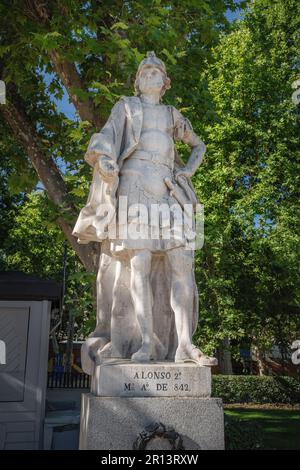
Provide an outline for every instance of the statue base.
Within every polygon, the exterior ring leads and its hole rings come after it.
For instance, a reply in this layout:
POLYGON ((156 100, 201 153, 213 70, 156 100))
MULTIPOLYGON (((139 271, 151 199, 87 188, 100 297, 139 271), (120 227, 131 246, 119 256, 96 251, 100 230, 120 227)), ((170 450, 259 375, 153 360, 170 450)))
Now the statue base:
POLYGON ((192 363, 174 363, 168 362, 140 364, 125 360, 111 360, 95 368, 92 383, 92 393, 82 395, 82 402, 80 436, 80 450, 175 450, 224 450, 224 417, 222 401, 216 398, 211 398, 211 369, 192 363))

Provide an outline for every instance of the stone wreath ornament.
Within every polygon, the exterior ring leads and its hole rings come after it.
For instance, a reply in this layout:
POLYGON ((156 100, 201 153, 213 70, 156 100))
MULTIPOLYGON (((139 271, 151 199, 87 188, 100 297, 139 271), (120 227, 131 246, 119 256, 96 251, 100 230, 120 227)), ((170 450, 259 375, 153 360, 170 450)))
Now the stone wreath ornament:
POLYGON ((182 438, 179 433, 178 433, 172 428, 168 428, 160 422, 156 422, 146 426, 144 430, 139 434, 133 445, 133 450, 145 450, 148 444, 152 439, 156 438, 160 438, 168 440, 171 446, 171 450, 184 450, 182 438))

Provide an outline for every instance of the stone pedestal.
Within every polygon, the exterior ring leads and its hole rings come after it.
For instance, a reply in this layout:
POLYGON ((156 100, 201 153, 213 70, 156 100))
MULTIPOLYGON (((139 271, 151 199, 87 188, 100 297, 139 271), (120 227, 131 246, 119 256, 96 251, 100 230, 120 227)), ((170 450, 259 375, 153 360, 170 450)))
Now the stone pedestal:
POLYGON ((179 364, 166 362, 142 364, 124 360, 115 360, 96 367, 93 375, 91 393, 83 395, 82 400, 80 439, 80 449, 107 450, 131 450, 135 448, 150 450, 169 449, 202 450, 224 448, 224 429, 222 400, 211 397, 211 369, 192 363, 179 364))
POLYGON ((206 398, 211 396, 211 372, 210 368, 201 366, 191 362, 182 364, 172 362, 140 363, 134 363, 128 360, 111 360, 100 366, 96 366, 94 372, 92 380, 91 393, 97 396, 116 397, 197 397, 206 398))

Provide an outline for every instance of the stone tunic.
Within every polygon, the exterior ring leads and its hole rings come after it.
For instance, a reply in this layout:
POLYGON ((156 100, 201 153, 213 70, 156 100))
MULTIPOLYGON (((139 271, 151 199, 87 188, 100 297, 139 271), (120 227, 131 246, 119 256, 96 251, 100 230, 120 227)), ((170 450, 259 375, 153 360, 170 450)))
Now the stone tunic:
POLYGON ((185 239, 181 221, 183 216, 182 211, 176 199, 170 195, 170 191, 164 180, 167 177, 174 181, 174 161, 175 157, 174 146, 175 131, 174 118, 171 107, 164 105, 156 105, 143 103, 143 123, 139 143, 135 151, 127 158, 122 167, 119 175, 120 179, 117 195, 117 202, 121 196, 127 196, 127 204, 130 209, 127 213, 128 229, 126 234, 123 223, 118 218, 119 203, 117 209, 117 232, 115 241, 111 239, 110 248, 112 252, 116 254, 125 249, 148 249, 154 252, 163 251, 185 245, 185 239), (154 212, 155 216, 151 219, 151 210, 156 211, 160 204, 166 204, 168 208, 174 206, 172 210, 154 212), (139 219, 139 214, 144 213, 145 209, 148 217, 146 221, 139 219), (135 204, 143 204, 142 209, 135 204), (179 225, 174 223, 175 219, 179 221, 179 225), (160 224, 156 223, 158 216, 160 224), (157 206, 153 210, 153 204, 157 206), (134 233, 134 240, 131 234, 134 233))

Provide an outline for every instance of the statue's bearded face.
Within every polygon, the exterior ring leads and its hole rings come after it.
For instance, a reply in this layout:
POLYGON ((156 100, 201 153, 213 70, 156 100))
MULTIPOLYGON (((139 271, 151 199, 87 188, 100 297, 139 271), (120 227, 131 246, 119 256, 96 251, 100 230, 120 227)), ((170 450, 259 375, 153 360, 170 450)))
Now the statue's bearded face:
POLYGON ((155 93, 160 93, 164 86, 166 77, 162 71, 156 67, 150 66, 148 67, 144 67, 141 71, 138 78, 138 85, 140 93, 144 94, 146 93, 150 94, 155 93))

